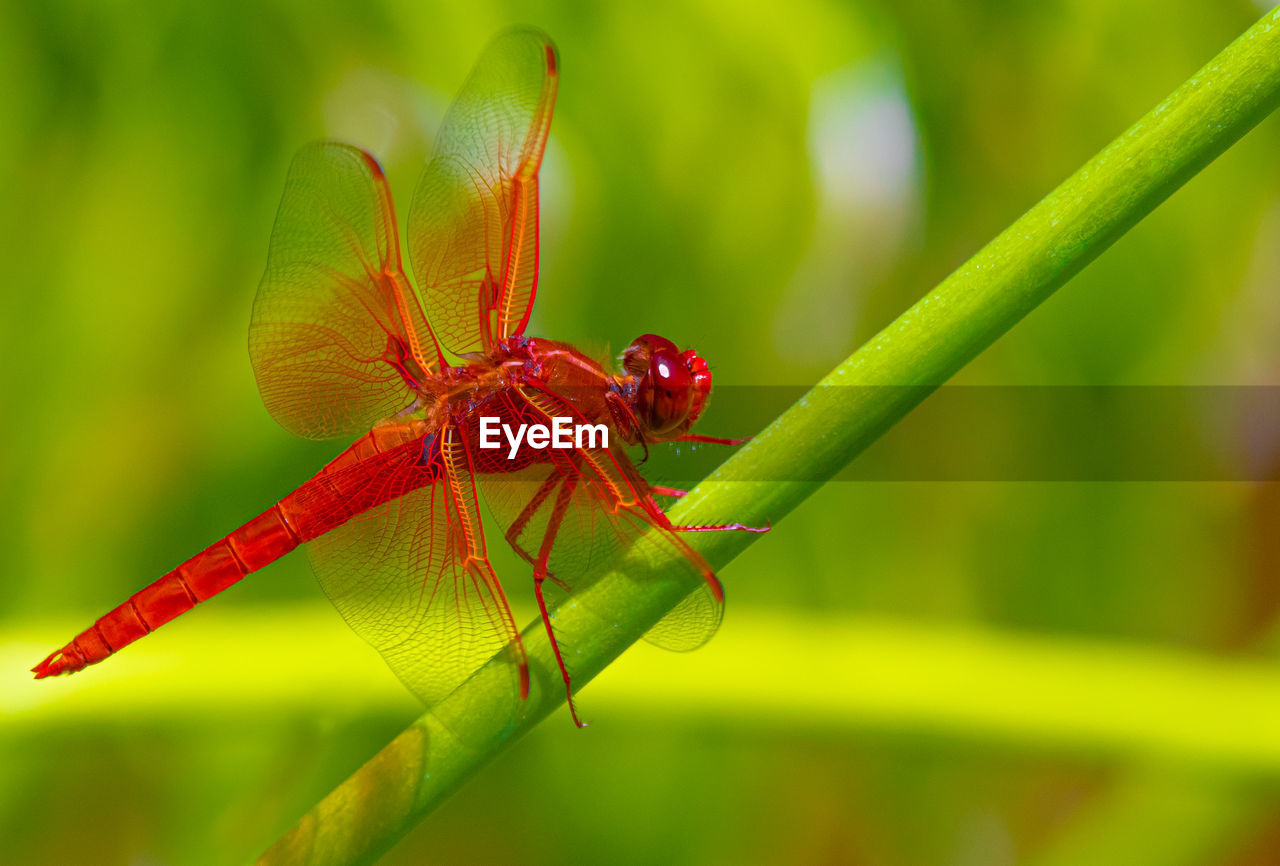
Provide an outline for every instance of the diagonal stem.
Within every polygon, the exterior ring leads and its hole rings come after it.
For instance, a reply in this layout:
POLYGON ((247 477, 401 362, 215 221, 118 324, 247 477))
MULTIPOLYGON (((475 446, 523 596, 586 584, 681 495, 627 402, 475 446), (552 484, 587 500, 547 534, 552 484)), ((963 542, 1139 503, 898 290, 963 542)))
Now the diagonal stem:
MULTIPOLYGON (((777 522, 926 397, 1280 104, 1280 10, 1277 6, 1167 98, 825 378, 822 382, 688 495, 671 512, 673 523, 777 522)), ((534 680, 525 718, 512 729, 506 717, 508 679, 497 666, 483 668, 446 700, 418 720, 328 796, 260 859, 261 864, 343 864, 372 862, 484 764, 565 701, 551 649, 538 622, 524 632, 534 680)), ((689 584, 661 578, 661 565, 634 555, 553 612, 558 632, 575 648, 575 679, 584 684, 641 636, 692 589, 689 584)), ((750 533, 699 533, 689 541, 718 569, 760 536, 750 533)))

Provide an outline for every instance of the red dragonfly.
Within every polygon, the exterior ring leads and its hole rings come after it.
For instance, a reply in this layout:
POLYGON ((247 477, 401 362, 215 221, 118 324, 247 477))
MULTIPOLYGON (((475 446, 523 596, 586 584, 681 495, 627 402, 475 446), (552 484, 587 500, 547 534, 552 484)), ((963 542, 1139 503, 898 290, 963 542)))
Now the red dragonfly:
POLYGON ((568 344, 525 335, 538 274, 538 173, 549 130, 559 77, 557 49, 545 34, 525 28, 501 34, 486 50, 453 103, 411 202, 407 246, 420 293, 415 293, 404 273, 389 186, 377 160, 361 149, 331 141, 308 145, 293 160, 271 238, 267 266, 254 303, 249 342, 252 365, 266 408, 282 426, 308 439, 357 435, 356 441, 292 494, 136 594, 32 669, 37 678, 78 671, 105 658, 304 543, 319 581, 348 624, 375 647, 408 688, 429 705, 443 698, 479 667, 495 657, 511 671, 513 703, 529 694, 529 673, 521 636, 486 551, 477 487, 514 550, 532 566, 535 593, 573 712, 572 680, 548 612, 547 594, 570 593, 596 567, 636 544, 677 555, 678 566, 701 580, 701 589, 647 634, 651 642, 682 651, 701 645, 715 632, 721 616, 723 589, 708 565, 678 534, 687 531, 750 529, 737 524, 682 527, 671 523, 654 498, 684 492, 646 484, 624 449, 667 441, 738 443, 689 433, 707 403, 713 379, 703 358, 661 337, 645 334, 625 349, 616 375, 568 344), (576 438, 565 448, 490 445, 481 418, 517 430, 522 424, 554 427, 557 418, 610 434, 576 438))

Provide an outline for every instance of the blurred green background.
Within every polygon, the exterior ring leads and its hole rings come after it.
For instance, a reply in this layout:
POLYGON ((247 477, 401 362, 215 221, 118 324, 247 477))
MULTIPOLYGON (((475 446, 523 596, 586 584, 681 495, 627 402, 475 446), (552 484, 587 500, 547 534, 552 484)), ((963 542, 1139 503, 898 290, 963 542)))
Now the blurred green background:
MULTIPOLYGON (((105 4, 6 0, 0 6, 0 234, 7 252, 0 320, 0 860, 11 863, 228 864, 249 860, 418 714, 415 702, 325 605, 301 555, 290 556, 102 666, 71 679, 31 684, 25 670, 123 598, 293 489, 343 445, 291 439, 262 409, 247 358, 246 326, 288 160, 306 140, 336 136, 369 148, 385 162, 402 211, 447 102, 492 33, 514 22, 539 24, 559 43, 564 77, 543 176, 543 281, 530 332, 612 351, 650 330, 699 348, 723 385, 809 385, 1168 93, 1258 17, 1268 4, 1211 0, 747 3, 718 0, 610 4, 420 3, 105 4)), ((730 602, 721 636, 689 658, 638 647, 581 694, 585 732, 558 713, 402 841, 385 863, 482 863, 1255 864, 1280 862, 1280 486, 1274 483, 898 482, 830 483, 723 573, 730 602)), ((1280 123, 1271 117, 961 374, 969 385, 1280 385, 1280 123)), ((1259 419, 1193 418, 1222 458, 1265 480, 1280 472, 1280 436, 1259 419)), ((913 453, 953 449, 957 430, 937 428, 892 453, 909 476, 913 453)), ((496 565, 530 618, 524 569, 495 549, 496 565)), ((1000 414, 971 418, 966 432, 1003 429, 1000 414)))

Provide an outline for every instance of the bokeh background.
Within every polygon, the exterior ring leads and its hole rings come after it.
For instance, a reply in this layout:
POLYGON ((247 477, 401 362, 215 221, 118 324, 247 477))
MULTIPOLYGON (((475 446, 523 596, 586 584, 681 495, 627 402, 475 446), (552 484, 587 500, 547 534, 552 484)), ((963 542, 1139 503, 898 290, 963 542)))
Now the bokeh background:
MULTIPOLYGON (((589 4, 262 1, 251 5, 0 2, 0 225, 6 266, 0 303, 0 854, 5 863, 208 864, 246 862, 418 714, 414 701, 325 605, 301 554, 277 563, 106 664, 69 680, 29 683, 25 669, 123 598, 285 494, 343 446, 290 439, 262 410, 247 358, 246 325, 287 163, 301 143, 328 135, 361 144, 382 158, 403 208, 447 102, 491 34, 514 22, 539 24, 559 43, 564 75, 544 175, 543 283, 530 331, 613 352, 648 330, 697 346, 724 385, 810 385, 1186 78, 1269 5, 1215 0, 744 3, 740 0, 589 4)), ((582 692, 585 732, 559 712, 405 838, 384 862, 895 864, 1259 864, 1280 862, 1280 485, 1280 440, 1263 413, 1190 415, 1197 444, 1252 481, 930 480, 913 463, 1008 429, 998 408, 886 439, 886 479, 828 484, 723 572, 730 602, 721 637, 687 658, 639 646, 582 692), (805 659, 847 657, 839 677, 813 675, 805 659)), ((1118 386, 1076 422, 1082 431, 1149 386, 1280 385, 1280 120, 1267 120, 961 374, 963 385, 1118 386)), ((520 587, 525 570, 496 550, 498 571, 520 587)))

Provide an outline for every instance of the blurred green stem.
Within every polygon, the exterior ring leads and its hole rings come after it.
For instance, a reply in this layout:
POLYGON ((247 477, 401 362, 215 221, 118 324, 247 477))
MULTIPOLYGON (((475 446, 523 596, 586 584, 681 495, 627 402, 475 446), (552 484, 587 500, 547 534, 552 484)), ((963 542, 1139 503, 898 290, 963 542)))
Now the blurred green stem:
MULTIPOLYGON (((776 523, 935 389, 1022 318, 1272 110, 1280 99, 1280 10, 1272 10, 1171 95, 831 373, 818 386, 694 490, 671 514, 675 522, 697 524, 727 520, 776 523)), ((541 624, 536 622, 524 632, 535 684, 523 717, 513 728, 505 711, 509 679, 497 665, 482 669, 447 700, 417 721, 312 810, 259 861, 266 864, 343 864, 372 862, 484 764, 564 701, 541 624)), ((690 585, 659 577, 637 581, 633 575, 660 572, 652 562, 632 557, 554 612, 556 627, 573 647, 577 685, 583 685, 640 637, 691 590, 690 585)), ((690 539, 718 569, 759 536, 728 532, 691 535, 690 539)))

